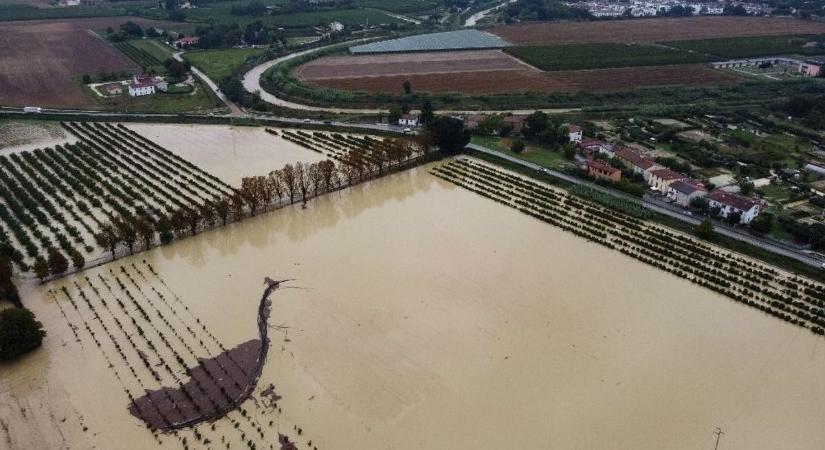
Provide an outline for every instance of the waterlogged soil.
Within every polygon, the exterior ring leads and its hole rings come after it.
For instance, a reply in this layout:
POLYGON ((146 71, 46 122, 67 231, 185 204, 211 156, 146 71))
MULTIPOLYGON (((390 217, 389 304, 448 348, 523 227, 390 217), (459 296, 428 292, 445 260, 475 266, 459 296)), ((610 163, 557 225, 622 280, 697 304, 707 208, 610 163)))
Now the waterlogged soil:
POLYGON ((282 138, 267 133, 263 127, 246 127, 219 125, 186 125, 182 124, 166 125, 129 123, 126 126, 181 157, 188 160, 207 172, 216 176, 230 185, 239 187, 242 178, 255 175, 264 175, 289 163, 300 161, 310 163, 325 159, 322 154, 314 152, 282 138))
POLYGON ((52 147, 58 145, 63 145, 77 142, 77 138, 66 131, 56 123, 46 123, 6 121, 0 121, 0 154, 7 154, 25 151, 29 151, 39 148, 52 147))
MULTIPOLYGON (((431 176, 422 167, 314 200, 304 209, 296 205, 113 263, 141 267, 150 286, 161 286, 147 271, 144 258, 214 338, 232 347, 256 337, 255 319, 264 276, 296 279, 272 295, 271 350, 254 397, 241 406, 251 419, 264 425, 265 442, 277 448, 282 434, 302 448, 332 449, 435 448, 466 449, 523 448, 712 449, 716 425, 725 430, 721 448, 749 450, 788 448, 810 450, 825 448, 825 377, 825 344, 813 334, 537 220, 431 176), (269 386, 277 391, 277 408, 253 406, 270 403, 269 386)), ((129 401, 95 346, 84 336, 80 347, 55 304, 44 292, 79 279, 72 277, 40 287, 23 286, 24 300, 50 330, 42 350, 14 365, 0 366, 0 406, 11 398, 19 404, 45 403, 47 407, 21 415, 0 408, 0 443, 40 415, 54 414, 54 425, 39 427, 35 436, 15 435, 12 448, 55 448, 44 444, 61 441, 70 448, 182 448, 178 439, 161 434, 161 445, 127 410, 129 401)), ((246 448, 231 424, 247 416, 234 415, 198 429, 220 448, 220 438, 231 440, 231 448, 246 448)), ((105 266, 89 271, 90 279, 109 270, 105 266)))

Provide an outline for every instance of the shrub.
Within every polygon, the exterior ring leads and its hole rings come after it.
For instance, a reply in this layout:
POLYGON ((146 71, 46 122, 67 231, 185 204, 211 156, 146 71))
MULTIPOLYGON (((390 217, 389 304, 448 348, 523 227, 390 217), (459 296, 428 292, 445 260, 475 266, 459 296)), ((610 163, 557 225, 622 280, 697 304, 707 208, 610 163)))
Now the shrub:
POLYGON ((41 345, 43 337, 47 334, 42 329, 42 324, 35 320, 34 314, 29 310, 21 308, 14 308, 0 311, 0 359, 5 360, 10 360, 35 349, 41 345))

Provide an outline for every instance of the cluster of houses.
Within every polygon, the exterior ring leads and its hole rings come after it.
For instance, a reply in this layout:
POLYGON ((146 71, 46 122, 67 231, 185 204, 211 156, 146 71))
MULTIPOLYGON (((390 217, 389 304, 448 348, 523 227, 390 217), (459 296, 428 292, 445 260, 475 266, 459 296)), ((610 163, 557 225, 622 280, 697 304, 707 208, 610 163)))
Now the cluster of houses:
POLYGON ((803 60, 785 57, 765 57, 759 58, 730 60, 710 63, 712 68, 719 69, 730 69, 744 67, 758 67, 762 68, 775 66, 782 67, 789 71, 794 72, 802 76, 817 77, 821 74, 823 65, 825 65, 825 61, 816 59, 811 59, 803 60))
POLYGON ((166 92, 168 89, 168 84, 162 77, 142 74, 136 74, 133 77, 128 86, 128 92, 131 97, 136 97, 155 94, 158 91, 166 92))
POLYGON ((638 151, 627 147, 617 146, 594 139, 581 140, 578 145, 585 158, 583 167, 591 177, 617 182, 621 180, 622 170, 594 157, 598 154, 617 159, 627 168, 643 178, 652 190, 676 204, 687 208, 695 198, 705 198, 711 209, 718 208, 720 217, 726 218, 735 213, 739 214, 741 224, 748 224, 760 213, 761 202, 757 199, 719 189, 709 192, 705 185, 700 181, 670 169, 638 151))

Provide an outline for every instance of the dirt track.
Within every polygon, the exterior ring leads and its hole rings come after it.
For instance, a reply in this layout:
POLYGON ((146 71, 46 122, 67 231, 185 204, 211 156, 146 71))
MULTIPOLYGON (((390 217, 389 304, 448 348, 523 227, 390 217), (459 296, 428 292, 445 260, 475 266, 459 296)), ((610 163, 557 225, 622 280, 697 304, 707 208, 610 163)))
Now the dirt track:
POLYGON ((99 72, 137 70, 137 66, 107 42, 90 32, 104 30, 109 26, 115 28, 127 21, 132 21, 142 26, 153 24, 160 26, 165 22, 152 21, 131 17, 109 17, 88 19, 13 22, 0 23, 0 102, 2 106, 35 106, 69 108, 92 106, 91 101, 71 78, 88 74, 93 75, 99 72))
POLYGON ((524 45, 621 42, 653 42, 687 40, 727 37, 825 33, 825 23, 784 18, 741 17, 720 16, 714 17, 671 18, 581 22, 548 22, 523 24, 499 27, 488 30, 504 38, 513 44, 524 45))

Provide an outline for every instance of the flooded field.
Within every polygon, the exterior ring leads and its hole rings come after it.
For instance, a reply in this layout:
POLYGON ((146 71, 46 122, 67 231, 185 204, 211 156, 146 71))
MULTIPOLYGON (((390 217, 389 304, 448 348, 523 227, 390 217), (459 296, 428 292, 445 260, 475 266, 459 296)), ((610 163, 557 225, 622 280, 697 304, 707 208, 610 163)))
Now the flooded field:
POLYGON ((8 154, 17 152, 34 150, 34 149, 66 144, 77 142, 77 138, 64 130, 57 122, 0 121, 0 154, 8 154))
POLYGON ((239 186, 242 178, 255 175, 266 175, 273 170, 298 161, 310 163, 325 159, 321 154, 308 150, 279 136, 268 134, 263 127, 245 127, 221 125, 189 125, 125 124, 131 129, 184 158, 233 186, 239 186))
POLYGON ((811 332, 785 323, 626 256, 570 234, 435 177, 419 168, 313 200, 306 207, 289 207, 37 287, 23 286, 23 299, 50 332, 41 349, 14 365, 0 366, 0 441, 10 448, 250 448, 280 448, 279 433, 298 443, 300 449, 493 449, 497 448, 612 449, 713 449, 715 426, 724 429, 723 449, 825 448, 825 431, 819 424, 825 413, 825 344, 811 332), (129 395, 186 380, 185 367, 258 337, 256 320, 266 277, 291 280, 271 294, 270 351, 253 396, 228 417, 190 431, 154 436, 129 410, 129 395), (158 376, 155 380, 139 362, 144 357, 158 376))

